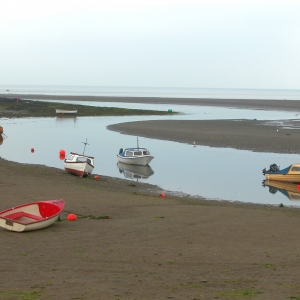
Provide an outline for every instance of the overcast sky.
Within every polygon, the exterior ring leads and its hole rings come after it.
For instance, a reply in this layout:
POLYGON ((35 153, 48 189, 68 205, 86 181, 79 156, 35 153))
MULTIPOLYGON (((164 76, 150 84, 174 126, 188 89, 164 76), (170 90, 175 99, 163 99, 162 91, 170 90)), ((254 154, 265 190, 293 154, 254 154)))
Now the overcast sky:
POLYGON ((125 86, 148 87, 242 88, 265 88, 300 89, 300 1, 284 0, 196 0, 79 0, 0 0, 1 13, 0 22, 0 84, 65 85, 125 86))

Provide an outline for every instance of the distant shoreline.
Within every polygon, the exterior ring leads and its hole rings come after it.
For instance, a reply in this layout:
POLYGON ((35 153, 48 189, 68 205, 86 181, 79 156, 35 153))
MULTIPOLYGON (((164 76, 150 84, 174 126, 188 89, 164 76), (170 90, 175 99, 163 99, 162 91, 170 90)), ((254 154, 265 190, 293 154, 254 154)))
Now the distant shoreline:
POLYGON ((276 100, 238 99, 226 99, 204 98, 173 98, 151 97, 120 97, 98 96, 77 96, 55 95, 20 94, 0 94, 0 97, 9 98, 15 98, 20 97, 21 99, 36 100, 51 100, 56 101, 60 100, 69 101, 86 101, 109 102, 137 103, 154 104, 182 105, 205 106, 221 107, 242 108, 246 109, 269 110, 292 111, 299 112, 300 110, 299 100, 276 100))

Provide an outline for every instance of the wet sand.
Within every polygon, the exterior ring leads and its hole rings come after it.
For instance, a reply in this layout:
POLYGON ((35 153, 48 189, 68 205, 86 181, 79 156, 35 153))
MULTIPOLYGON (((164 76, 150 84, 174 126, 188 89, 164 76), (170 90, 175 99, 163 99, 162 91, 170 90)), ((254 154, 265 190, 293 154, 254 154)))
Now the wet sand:
MULTIPOLYGON (((50 199, 64 199, 67 205, 61 217, 62 221, 42 230, 24 233, 15 233, 0 229, 2 246, 0 282, 0 299, 104 299, 260 299, 296 299, 300 297, 298 270, 300 250, 298 241, 300 234, 299 224, 300 218, 299 209, 203 199, 177 198, 167 194, 165 198, 159 196, 162 191, 154 186, 100 175, 100 180, 89 178, 79 178, 68 174, 64 170, 42 166, 15 163, 0 159, 0 183, 1 193, 0 210, 27 202, 50 199), (66 217, 71 212, 83 217, 74 222, 66 221, 66 217), (95 219, 100 216, 111 216, 111 219, 95 219)), ((250 139, 259 148, 259 140, 246 134, 250 129, 255 132, 255 126, 266 126, 257 122, 247 124, 243 121, 236 126, 236 120, 228 124, 215 122, 214 135, 224 126, 241 133, 236 139, 250 139), (241 130, 242 123, 249 128, 241 130)), ((210 125, 204 130, 206 122, 194 124, 188 122, 179 128, 185 128, 186 132, 171 131, 171 127, 180 123, 168 125, 163 122, 160 126, 166 126, 170 135, 180 140, 189 132, 194 132, 199 124, 208 137, 210 125)), ((255 133, 267 135, 267 129, 260 128, 255 133)), ((282 134, 282 139, 294 137, 290 135, 282 134)), ((280 152, 289 148, 285 142, 280 152)), ((216 138, 216 144, 222 141, 216 138)), ((267 143, 262 139, 265 148, 267 143)))
POLYGON ((266 152, 294 154, 300 153, 299 143, 300 137, 300 120, 289 120, 277 122, 267 121, 239 120, 194 120, 190 121, 182 120, 178 121, 174 120, 156 120, 154 121, 146 121, 132 122, 110 125, 106 128, 110 130, 119 132, 125 134, 137 136, 178 142, 205 146, 225 148, 231 148, 261 152, 266 152))
POLYGON ((63 170, 41 166, 14 163, 0 159, 1 210, 27 202, 50 199, 64 199, 66 203, 65 210, 61 216, 62 221, 42 230, 24 233, 14 233, 0 228, 1 248, 0 299, 7 299, 44 299, 251 299, 298 299, 293 297, 299 297, 299 281, 298 274, 299 254, 300 217, 298 209, 197 199, 192 200, 172 197, 167 194, 165 198, 159 196, 161 191, 155 187, 100 175, 100 181, 89 178, 80 179, 67 173, 63 170), (75 222, 65 221, 68 213, 74 213, 78 216, 94 216, 89 218, 80 218, 75 222), (100 216, 110 216, 112 219, 95 219, 100 216))

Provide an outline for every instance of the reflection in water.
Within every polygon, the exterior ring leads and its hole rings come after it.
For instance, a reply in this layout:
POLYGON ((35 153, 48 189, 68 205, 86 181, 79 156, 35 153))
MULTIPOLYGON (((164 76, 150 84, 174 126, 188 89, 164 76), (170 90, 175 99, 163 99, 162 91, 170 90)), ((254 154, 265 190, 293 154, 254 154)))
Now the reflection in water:
POLYGON ((269 188, 269 192, 273 194, 274 194, 278 191, 282 193, 284 195, 291 200, 293 200, 300 201, 300 185, 298 184, 288 182, 274 181, 265 180, 263 181, 263 185, 264 187, 268 186, 269 188))
POLYGON ((1 134, 0 135, 0 145, 2 145, 5 138, 6 140, 7 136, 3 133, 1 134))
POLYGON ((124 177, 130 179, 146 179, 153 175, 155 173, 149 165, 145 166, 133 165, 125 164, 118 162, 117 167, 119 168, 119 172, 122 173, 123 173, 124 177))
POLYGON ((58 122, 62 122, 66 123, 67 122, 71 122, 76 123, 77 119, 77 117, 67 116, 66 118, 63 114, 62 116, 59 116, 54 119, 58 122))

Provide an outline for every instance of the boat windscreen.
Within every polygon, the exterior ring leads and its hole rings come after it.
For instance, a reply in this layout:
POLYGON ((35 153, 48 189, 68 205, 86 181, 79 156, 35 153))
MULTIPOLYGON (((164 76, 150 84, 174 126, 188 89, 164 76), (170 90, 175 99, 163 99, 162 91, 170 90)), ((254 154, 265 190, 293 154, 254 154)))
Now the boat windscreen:
POLYGON ((88 159, 83 157, 79 157, 75 160, 78 162, 86 162, 87 160, 88 159))
POLYGON ((126 156, 133 156, 133 152, 131 151, 126 151, 126 156))

